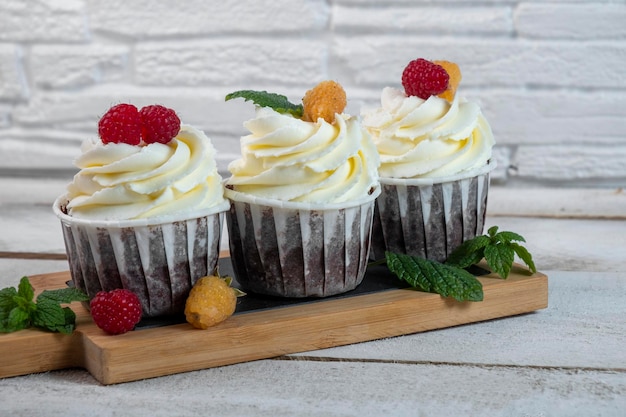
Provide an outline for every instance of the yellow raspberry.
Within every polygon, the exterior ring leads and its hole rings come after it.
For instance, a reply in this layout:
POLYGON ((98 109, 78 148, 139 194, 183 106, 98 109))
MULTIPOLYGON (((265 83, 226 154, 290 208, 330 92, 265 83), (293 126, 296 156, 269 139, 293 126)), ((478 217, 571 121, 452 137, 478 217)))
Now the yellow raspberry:
POLYGON ((200 329, 206 329, 219 323, 225 320, 235 312, 236 306, 236 299, 242 293, 238 290, 230 286, 231 281, 231 277, 223 278, 217 276, 211 275, 199 279, 194 285, 186 301, 185 312, 186 320, 193 326, 200 329))
POLYGON ((344 110, 347 104, 346 94, 341 85, 334 81, 322 81, 306 93, 303 99, 303 120, 311 122, 316 122, 320 117, 329 123, 333 123, 335 119, 335 114, 341 114, 344 110))
POLYGON ((452 102, 456 93, 457 88, 460 82, 462 77, 460 69, 457 64, 449 61, 445 61, 432 61, 436 64, 439 65, 445 69, 449 76, 449 80, 447 89, 443 92, 437 95, 440 97, 452 102))

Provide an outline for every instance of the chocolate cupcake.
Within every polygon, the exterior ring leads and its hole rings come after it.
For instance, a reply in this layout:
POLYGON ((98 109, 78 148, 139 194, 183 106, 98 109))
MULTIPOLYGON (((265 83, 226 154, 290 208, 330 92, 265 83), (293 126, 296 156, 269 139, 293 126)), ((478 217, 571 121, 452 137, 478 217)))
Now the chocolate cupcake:
POLYGON ((371 259, 383 259, 386 251, 409 254, 443 262, 461 243, 483 233, 490 173, 495 167, 495 162, 490 162, 494 140, 492 132, 478 105, 459 97, 456 92, 461 76, 457 65, 447 61, 429 61, 419 59, 409 63, 403 74, 402 81, 405 91, 390 87, 383 88, 380 107, 372 111, 363 111, 364 124, 371 134, 381 157, 380 174, 381 194, 376 203, 372 240, 371 259))
POLYGON ((214 271, 219 255, 223 217, 230 204, 223 197, 222 180, 217 171, 212 144, 205 134, 189 125, 182 125, 173 111, 157 106, 149 106, 139 111, 132 105, 123 104, 113 107, 100 121, 99 129, 101 140, 85 140, 81 155, 74 161, 80 169, 69 186, 67 193, 56 200, 53 209, 61 222, 73 284, 93 298, 97 292, 123 288, 133 291, 140 298, 144 318, 182 313, 189 292, 196 280, 214 271))
POLYGON ((369 254, 371 230, 375 199, 380 193, 377 175, 378 155, 368 132, 362 128, 359 119, 342 113, 345 105, 345 92, 336 82, 322 82, 304 96, 302 107, 287 102, 285 97, 261 92, 239 91, 228 97, 241 97, 255 101, 257 105, 256 117, 244 123, 250 134, 241 138, 242 157, 228 165, 232 176, 226 180, 225 195, 232 203, 227 216, 230 251, 237 280, 247 291, 282 297, 325 297, 346 292, 357 287, 363 279, 369 254), (344 103, 337 108, 330 103, 344 103), (271 102, 281 103, 272 107, 271 102))

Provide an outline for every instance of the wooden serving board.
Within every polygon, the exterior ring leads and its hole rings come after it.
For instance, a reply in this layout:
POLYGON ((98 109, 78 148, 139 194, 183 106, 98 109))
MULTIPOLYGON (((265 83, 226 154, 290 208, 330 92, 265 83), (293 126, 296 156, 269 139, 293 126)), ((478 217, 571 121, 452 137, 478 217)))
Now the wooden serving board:
MULTIPOLYGON (((548 306, 548 277, 540 272, 530 276, 522 267, 515 265, 507 281, 488 274, 478 278, 483 284, 484 302, 458 302, 435 295, 401 287, 400 281, 389 277, 385 267, 370 268, 361 286, 363 290, 325 299, 288 301, 274 300, 248 294, 242 298, 235 314, 226 321, 206 330, 195 329, 178 317, 169 322, 150 323, 128 333, 115 336, 107 335, 95 325, 86 309, 79 302, 71 305, 77 315, 77 329, 70 335, 51 333, 36 329, 29 329, 7 334, 0 334, 0 378, 74 367, 86 368, 101 384, 112 384, 261 359, 443 328, 531 312, 548 306)), ((29 277, 37 292, 47 289, 64 288, 70 279, 69 271, 29 277)))

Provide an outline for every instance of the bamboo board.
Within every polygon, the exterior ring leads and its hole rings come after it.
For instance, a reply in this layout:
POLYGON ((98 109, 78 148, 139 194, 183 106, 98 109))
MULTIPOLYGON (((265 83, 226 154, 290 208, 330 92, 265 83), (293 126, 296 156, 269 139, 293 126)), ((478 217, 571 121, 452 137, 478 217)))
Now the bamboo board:
MULTIPOLYGON (((302 352, 443 328, 526 313, 545 308, 548 304, 548 277, 540 272, 530 276, 520 266, 515 265, 507 281, 488 274, 478 278, 483 283, 484 301, 460 303, 440 296, 404 288, 375 288, 369 292, 306 302, 302 301, 275 306, 255 306, 246 311, 238 311, 225 322, 206 330, 198 330, 183 322, 140 328, 122 335, 109 336, 95 326, 85 308, 79 302, 71 305, 77 315, 77 326, 73 334, 65 335, 30 329, 0 335, 0 378, 74 367, 86 368, 101 384, 113 384, 302 352)), ((36 291, 65 287, 70 278, 69 271, 29 277, 36 291)), ((363 286, 371 278, 366 275, 363 286)))

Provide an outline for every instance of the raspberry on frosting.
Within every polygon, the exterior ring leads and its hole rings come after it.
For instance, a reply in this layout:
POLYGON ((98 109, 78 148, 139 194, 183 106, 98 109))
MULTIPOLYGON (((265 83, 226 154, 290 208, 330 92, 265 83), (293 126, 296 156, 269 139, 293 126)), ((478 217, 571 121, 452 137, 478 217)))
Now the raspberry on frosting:
POLYGON ((329 123, 333 123, 335 118, 335 114, 341 114, 344 110, 347 104, 346 94, 342 86, 338 83, 334 81, 329 80, 321 82, 311 89, 306 92, 302 100, 303 104, 303 120, 312 122, 316 122, 318 118, 322 118, 329 123))
POLYGON ((402 84, 405 89, 406 96, 416 96, 426 100, 431 96, 443 93, 448 87, 449 75, 445 69, 441 66, 422 58, 419 58, 410 62, 405 68, 402 75, 402 84))
POLYGON ((98 124, 98 132, 103 143, 124 143, 132 145, 150 144, 155 142, 166 144, 179 134, 181 124, 180 120, 174 110, 160 105, 152 105, 146 106, 139 110, 134 105, 123 103, 112 107, 103 115, 98 124))
POLYGON ((142 124, 142 137, 145 143, 167 143, 179 133, 180 129, 180 119, 174 111, 161 105, 151 105, 141 108, 140 113, 142 124))
POLYGON ((103 115, 98 124, 98 129, 99 135, 103 143, 126 143, 132 145, 139 145, 141 140, 141 117, 138 110, 134 105, 122 103, 112 107, 103 115))

